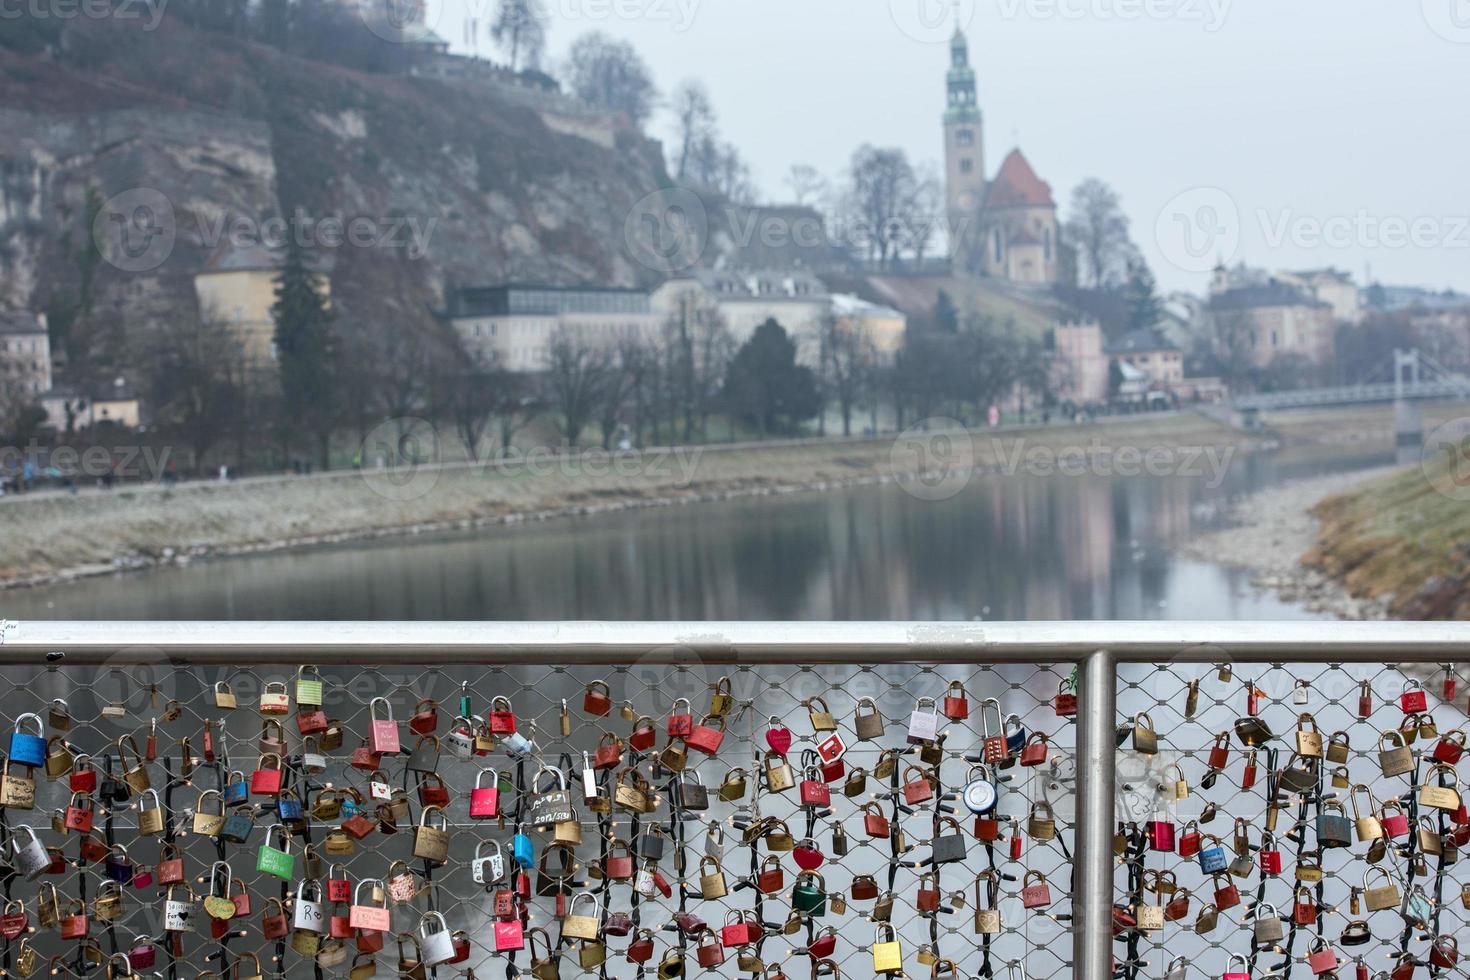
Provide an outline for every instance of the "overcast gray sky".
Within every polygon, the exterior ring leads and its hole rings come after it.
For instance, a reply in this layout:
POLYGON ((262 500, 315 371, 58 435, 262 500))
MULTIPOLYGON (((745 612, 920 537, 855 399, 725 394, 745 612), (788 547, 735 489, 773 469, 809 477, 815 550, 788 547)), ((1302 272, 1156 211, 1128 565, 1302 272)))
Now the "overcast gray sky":
MULTIPOLYGON (((992 174, 1006 152, 1019 143, 1066 213, 1071 189, 1084 177, 1099 176, 1120 192, 1137 240, 1165 287, 1202 291, 1218 254, 1271 268, 1335 266, 1389 283, 1470 289, 1470 0, 961 0, 985 119, 986 166, 992 174)), ((686 77, 701 77, 713 95, 725 137, 741 147, 767 200, 787 197, 782 178, 793 163, 810 163, 830 177, 839 177, 854 148, 863 143, 903 147, 916 162, 939 160, 951 4, 946 0, 545 0, 552 17, 550 49, 553 63, 579 34, 596 29, 631 40, 651 66, 662 92, 686 77)), ((493 0, 430 0, 439 29, 460 51, 464 18, 473 11, 485 35, 493 0)), ((666 114, 653 123, 654 136, 669 137, 666 114)))

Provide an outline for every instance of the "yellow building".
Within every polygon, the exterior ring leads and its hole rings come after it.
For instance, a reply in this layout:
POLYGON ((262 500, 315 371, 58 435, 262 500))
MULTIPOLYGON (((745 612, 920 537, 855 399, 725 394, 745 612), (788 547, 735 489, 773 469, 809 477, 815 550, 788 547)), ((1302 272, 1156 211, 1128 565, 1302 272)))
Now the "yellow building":
MULTIPOLYGON (((275 326, 271 311, 275 301, 275 287, 281 264, 279 254, 259 246, 239 248, 226 243, 210 258, 203 271, 195 275, 195 289, 201 316, 220 319, 229 324, 239 341, 242 353, 249 364, 272 364, 276 357, 274 342, 275 326)), ((330 298, 330 279, 324 272, 316 275, 318 291, 330 298)))
POLYGON ((865 301, 855 296, 844 294, 835 294, 830 298, 836 331, 854 333, 871 349, 876 362, 885 365, 892 364, 898 352, 902 349, 907 327, 907 318, 897 310, 865 301))

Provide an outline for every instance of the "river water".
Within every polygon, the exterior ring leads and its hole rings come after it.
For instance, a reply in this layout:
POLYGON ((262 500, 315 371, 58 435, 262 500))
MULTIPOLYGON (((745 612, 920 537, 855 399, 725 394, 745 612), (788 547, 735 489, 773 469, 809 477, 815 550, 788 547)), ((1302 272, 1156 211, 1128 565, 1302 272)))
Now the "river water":
POLYGON ((209 561, 7 594, 2 602, 6 618, 295 620, 806 619, 1021 620, 1079 619, 1310 619, 1314 615, 1251 589, 1247 573, 1179 557, 1174 546, 1203 530, 1220 526, 1225 504, 1284 480, 1391 463, 1389 452, 1346 455, 1318 451, 1237 454, 1219 481, 1203 464, 1204 476, 976 476, 946 500, 927 499, 895 485, 641 510, 445 536, 390 539, 369 544, 209 561))

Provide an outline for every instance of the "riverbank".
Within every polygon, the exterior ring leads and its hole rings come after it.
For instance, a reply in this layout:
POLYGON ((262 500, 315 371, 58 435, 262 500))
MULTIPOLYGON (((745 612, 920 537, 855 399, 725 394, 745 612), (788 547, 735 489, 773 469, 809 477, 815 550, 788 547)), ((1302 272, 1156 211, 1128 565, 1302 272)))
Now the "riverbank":
POLYGON ((1059 426, 966 433, 962 430, 935 430, 894 439, 809 441, 570 456, 532 455, 515 461, 400 471, 347 472, 296 478, 141 487, 102 494, 11 499, 4 504, 7 532, 0 540, 0 588, 36 585, 214 557, 254 554, 386 537, 463 530, 635 508, 896 482, 909 485, 920 499, 941 499, 959 492, 973 474, 1026 472, 1082 476, 1106 470, 1215 479, 1234 453, 1260 447, 1254 439, 1191 412, 1076 427, 1059 426))
POLYGON ((1308 560, 1318 546, 1323 524, 1315 509, 1323 502, 1394 470, 1372 470, 1301 480, 1268 489, 1235 504, 1225 516, 1231 527, 1202 535, 1188 542, 1181 551, 1190 557, 1252 571, 1252 586, 1278 595, 1284 601, 1301 604, 1308 611, 1325 613, 1347 620, 1376 620, 1390 618, 1390 604, 1378 596, 1355 594, 1341 580, 1308 560))
POLYGON ((1321 532, 1305 563, 1363 601, 1379 604, 1395 619, 1422 620, 1462 620, 1470 618, 1470 490, 1452 468, 1464 464, 1458 452, 1453 459, 1448 455, 1431 455, 1424 463, 1367 480, 1316 504, 1312 514, 1321 522, 1321 532))

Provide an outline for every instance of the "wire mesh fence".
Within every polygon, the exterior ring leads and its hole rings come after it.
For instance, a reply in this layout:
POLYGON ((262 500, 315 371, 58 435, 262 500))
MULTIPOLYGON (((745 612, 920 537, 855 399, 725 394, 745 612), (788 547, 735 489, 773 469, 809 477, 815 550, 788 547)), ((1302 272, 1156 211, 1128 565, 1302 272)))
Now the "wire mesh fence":
POLYGON ((7 858, 4 969, 20 976, 46 967, 77 974, 105 967, 166 975, 323 975, 554 976, 794 975, 1069 976, 1075 806, 1074 717, 1056 710, 1073 666, 893 663, 734 667, 632 661, 622 666, 336 667, 300 672, 280 666, 115 665, 8 667, 0 707, 11 729, 42 740, 9 739, 2 819, 7 858), (29 827, 45 852, 43 868, 32 866, 29 827))
POLYGON ((1119 669, 1118 833, 1114 950, 1122 976, 1170 978, 1347 975, 1398 980, 1456 972, 1457 940, 1470 910, 1470 873, 1458 854, 1470 836, 1455 769, 1465 737, 1466 696, 1456 667, 1307 663, 1256 666, 1236 665, 1217 663, 1126 664, 1119 669))

